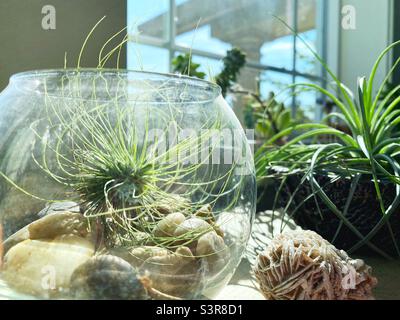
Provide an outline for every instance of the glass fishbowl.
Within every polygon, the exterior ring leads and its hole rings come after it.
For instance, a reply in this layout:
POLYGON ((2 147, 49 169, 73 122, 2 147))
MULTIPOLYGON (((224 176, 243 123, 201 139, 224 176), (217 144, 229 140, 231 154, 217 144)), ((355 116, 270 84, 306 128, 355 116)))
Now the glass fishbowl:
POLYGON ((12 76, 9 85, 0 95, 0 225, 2 232, 0 251, 0 297, 8 299, 193 299, 212 298, 228 283, 240 261, 249 237, 255 210, 256 190, 254 165, 250 146, 241 125, 221 95, 220 88, 215 84, 183 76, 121 70, 92 69, 29 71, 12 76))

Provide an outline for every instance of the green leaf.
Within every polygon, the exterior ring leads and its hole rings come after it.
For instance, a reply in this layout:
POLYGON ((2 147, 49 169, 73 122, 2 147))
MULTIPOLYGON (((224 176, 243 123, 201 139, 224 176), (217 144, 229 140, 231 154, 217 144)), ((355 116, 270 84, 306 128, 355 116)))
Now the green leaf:
POLYGON ((278 115, 277 122, 278 128, 281 129, 288 128, 291 124, 292 120, 291 115, 291 110, 284 110, 283 112, 278 115))

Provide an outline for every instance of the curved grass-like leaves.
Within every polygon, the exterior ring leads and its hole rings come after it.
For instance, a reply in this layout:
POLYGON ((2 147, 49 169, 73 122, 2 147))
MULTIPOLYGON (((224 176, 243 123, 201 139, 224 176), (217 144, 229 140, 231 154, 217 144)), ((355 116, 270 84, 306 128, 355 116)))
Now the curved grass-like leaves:
MULTIPOLYGON (((307 179, 302 179, 301 183, 311 183, 312 191, 305 201, 310 201, 311 198, 319 199, 340 221, 339 227, 334 238, 335 240, 344 225, 348 228, 361 240, 352 247, 350 251, 354 251, 365 245, 386 258, 390 256, 385 250, 372 243, 371 239, 381 230, 383 226, 387 226, 393 245, 396 250, 396 255, 400 257, 399 240, 395 235, 396 231, 392 229, 389 218, 400 209, 400 183, 399 174, 400 152, 400 134, 399 130, 400 122, 400 97, 394 96, 400 88, 400 84, 383 96, 384 88, 393 73, 400 63, 400 57, 395 62, 374 94, 374 83, 377 71, 384 57, 395 47, 399 45, 400 41, 395 42, 382 51, 373 66, 369 78, 362 77, 358 81, 358 99, 356 100, 348 88, 337 78, 324 61, 285 21, 278 19, 284 24, 306 45, 328 74, 339 91, 339 96, 327 89, 311 83, 297 83, 289 87, 301 87, 314 90, 320 94, 324 95, 334 103, 338 110, 327 116, 323 119, 324 124, 305 124, 293 126, 279 133, 266 142, 256 153, 255 160, 258 180, 262 181, 272 177, 281 178, 283 184, 289 174, 303 174, 307 179), (346 217, 357 186, 361 183, 362 176, 372 181, 375 189, 375 196, 379 204, 382 217, 367 235, 363 235, 346 217), (338 177, 347 177, 352 179, 351 189, 342 212, 315 179, 316 174, 332 174, 338 177), (381 181, 395 184, 395 196, 392 200, 390 206, 385 206, 382 196, 381 181), (349 129, 346 133, 330 126, 328 120, 332 118, 338 119, 349 129), (275 146, 273 143, 282 137, 297 134, 283 146, 275 146), (272 167, 284 167, 288 169, 284 173, 271 173, 272 167), (330 136, 335 143, 330 145, 321 141, 322 136, 330 136)), ((294 214, 289 209, 294 196, 292 194, 285 208, 290 215, 294 214)), ((277 198, 283 189, 279 188, 277 198)), ((317 200, 317 211, 320 204, 317 200)), ((296 207, 296 212, 302 208, 296 207)), ((275 199, 275 205, 279 202, 275 199)))

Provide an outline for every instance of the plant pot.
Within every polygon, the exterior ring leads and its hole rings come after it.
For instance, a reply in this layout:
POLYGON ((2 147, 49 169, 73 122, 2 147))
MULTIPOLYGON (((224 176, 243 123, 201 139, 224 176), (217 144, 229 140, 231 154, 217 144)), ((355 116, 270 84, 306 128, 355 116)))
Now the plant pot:
POLYGON ((257 186, 257 198, 256 213, 264 212, 265 211, 269 210, 273 210, 276 191, 279 186, 277 182, 271 179, 269 179, 264 183, 257 186))
POLYGON ((76 70, 53 70, 30 72, 14 75, 9 85, 0 95, 0 218, 4 239, 0 243, 4 253, 0 275, 0 297, 111 299, 176 298, 198 298, 211 292, 215 294, 227 283, 238 265, 250 235, 256 200, 255 170, 248 142, 238 120, 221 95, 219 87, 212 83, 181 76, 119 70, 80 69, 76 70))
MULTIPOLYGON (((303 228, 315 231, 340 249, 368 253, 376 252, 381 250, 380 254, 388 256, 400 256, 395 247, 400 245, 400 206, 395 209, 389 220, 391 231, 385 223, 369 241, 377 250, 366 244, 354 247, 361 240, 359 235, 348 227, 327 205, 318 195, 308 197, 313 194, 313 189, 309 179, 301 183, 303 175, 295 174, 288 177, 279 196, 279 207, 286 207, 289 202, 290 195, 294 195, 292 201, 287 209, 287 213, 292 216, 296 223, 303 228)), ((364 176, 359 180, 350 203, 345 217, 361 235, 365 236, 372 231, 383 217, 377 197, 373 181, 364 176)), ((353 179, 341 177, 332 182, 332 177, 320 174, 315 174, 314 178, 332 202, 343 213, 349 196, 353 179)), ((396 197, 394 184, 389 182, 379 182, 385 208, 389 207, 396 197)))

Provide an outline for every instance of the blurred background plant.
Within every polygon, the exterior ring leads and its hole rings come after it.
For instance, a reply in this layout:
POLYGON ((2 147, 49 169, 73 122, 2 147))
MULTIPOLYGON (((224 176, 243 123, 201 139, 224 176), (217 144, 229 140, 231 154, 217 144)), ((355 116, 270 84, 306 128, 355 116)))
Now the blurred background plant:
POLYGON ((178 74, 187 75, 192 77, 196 77, 200 79, 205 79, 206 75, 206 73, 199 71, 200 64, 195 63, 192 61, 191 54, 187 53, 187 54, 177 56, 172 60, 173 72, 178 74))
MULTIPOLYGON (((283 102, 279 102, 276 98, 275 93, 270 92, 267 98, 263 99, 260 94, 243 91, 250 96, 249 97, 244 110, 244 119, 246 128, 254 129, 256 138, 259 141, 264 141, 269 139, 280 132, 297 124, 303 123, 306 119, 306 117, 301 109, 296 112, 296 116, 293 117, 291 109, 286 107, 283 102)), ((284 136, 276 141, 274 142, 277 144, 283 144, 288 140, 289 136, 284 136)))
MULTIPOLYGON (((274 92, 269 92, 268 97, 264 99, 258 89, 257 92, 241 87, 237 82, 238 76, 246 61, 246 54, 242 52, 238 47, 228 51, 226 55, 223 59, 223 68, 221 72, 213 77, 210 76, 211 80, 220 86, 223 96, 226 97, 229 93, 235 96, 245 96, 245 104, 243 109, 244 117, 244 122, 243 124, 246 128, 255 130, 255 138, 260 145, 267 139, 292 126, 304 122, 306 118, 302 109, 298 108, 295 116, 290 108, 285 107, 284 103, 278 101, 274 92)), ((179 55, 173 59, 172 63, 173 67, 173 72, 203 79, 207 76, 204 72, 199 71, 201 65, 192 61, 191 53, 190 54, 179 55)), ((288 140, 288 136, 284 136, 276 141, 275 144, 283 144, 288 140)), ((258 83, 257 87, 259 87, 259 79, 254 80, 258 83)))
MULTIPOLYGON (((238 48, 234 48, 231 50, 227 51, 226 55, 223 59, 223 68, 221 72, 214 77, 210 76, 211 80, 220 86, 223 96, 225 97, 231 87, 236 81, 241 69, 243 68, 246 62, 246 55, 238 48)), ((198 70, 200 68, 200 64, 192 62, 192 55, 188 53, 189 54, 179 55, 174 58, 172 62, 173 72, 176 73, 193 77, 196 77, 201 79, 205 79, 206 75, 205 73, 198 70)))

